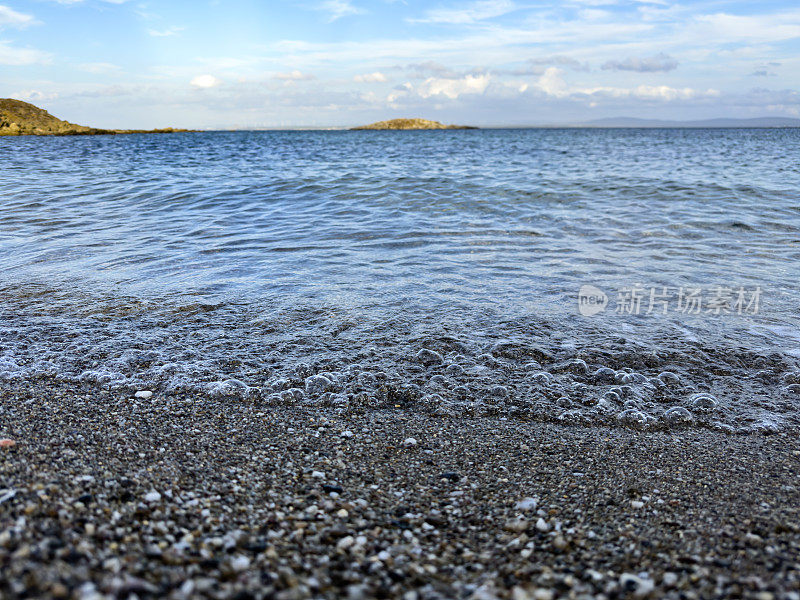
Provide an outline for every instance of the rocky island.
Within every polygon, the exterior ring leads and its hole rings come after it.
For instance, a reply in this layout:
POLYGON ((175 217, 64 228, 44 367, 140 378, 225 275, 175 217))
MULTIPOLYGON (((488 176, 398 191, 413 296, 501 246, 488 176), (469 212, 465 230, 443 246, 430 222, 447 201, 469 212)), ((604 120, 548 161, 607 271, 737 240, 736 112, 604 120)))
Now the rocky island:
POLYGON ((352 130, 430 130, 453 129, 477 129, 477 127, 456 125, 446 125, 439 122, 425 119, 415 118, 402 118, 382 121, 368 125, 352 128, 352 130))
POLYGON ((179 132, 188 130, 170 128, 151 130, 120 130, 100 129, 74 124, 54 117, 45 110, 23 101, 12 99, 0 99, 0 136, 41 135, 53 135, 57 136, 70 135, 104 135, 142 133, 168 133, 179 132))

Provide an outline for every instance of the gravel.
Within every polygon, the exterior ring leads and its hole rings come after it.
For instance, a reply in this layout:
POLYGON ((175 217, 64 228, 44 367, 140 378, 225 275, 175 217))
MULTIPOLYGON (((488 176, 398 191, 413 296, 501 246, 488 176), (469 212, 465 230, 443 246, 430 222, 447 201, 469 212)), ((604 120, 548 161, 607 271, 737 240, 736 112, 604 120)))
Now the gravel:
POLYGON ((798 491, 800 447, 796 434, 734 436, 712 431, 644 432, 622 428, 577 427, 495 418, 434 417, 396 409, 355 412, 292 407, 269 407, 224 396, 132 398, 103 391, 6 384, 0 391, 0 437, 17 443, 0 449, 0 598, 45 597, 72 598, 393 598, 420 600, 437 598, 686 598, 726 597, 800 599, 800 505, 798 491))

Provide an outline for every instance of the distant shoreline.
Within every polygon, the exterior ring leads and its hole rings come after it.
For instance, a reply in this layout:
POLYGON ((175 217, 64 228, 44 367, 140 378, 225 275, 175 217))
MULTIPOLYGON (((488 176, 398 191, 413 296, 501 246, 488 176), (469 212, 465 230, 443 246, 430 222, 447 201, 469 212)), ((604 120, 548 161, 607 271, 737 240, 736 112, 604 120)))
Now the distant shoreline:
POLYGON ((5 137, 40 136, 48 137, 110 135, 147 134, 162 134, 190 131, 170 127, 166 128, 147 130, 141 129, 110 129, 90 127, 75 124, 56 118, 45 110, 29 103, 14 99, 0 99, 0 136, 5 137))
POLYGON ((390 133, 441 131, 459 132, 468 131, 535 130, 559 130, 572 129, 576 130, 583 129, 601 130, 624 129, 639 130, 678 129, 713 129, 717 130, 734 129, 800 129, 800 125, 794 126, 669 126, 601 126, 579 125, 522 125, 518 126, 486 126, 471 128, 440 130, 426 130, 422 129, 406 130, 367 130, 348 127, 285 127, 243 128, 231 129, 227 128, 215 129, 203 129, 183 130, 196 133, 247 132, 353 132, 376 131, 390 133))
POLYGON ((273 132, 294 133, 324 132, 354 134, 373 133, 401 135, 411 133, 425 133, 433 131, 458 133, 463 132, 496 131, 553 130, 591 130, 600 131, 623 130, 637 131, 678 130, 704 130, 715 131, 736 130, 740 131, 753 130, 798 130, 800 126, 787 127, 753 126, 702 127, 696 126, 648 127, 600 126, 500 126, 469 129, 431 130, 355 130, 351 128, 277 128, 242 129, 180 129, 158 130, 111 130, 87 133, 9 134, 0 134, 0 139, 25 138, 59 138, 72 137, 76 138, 104 136, 159 135, 182 133, 212 134, 217 133, 269 133, 273 132))

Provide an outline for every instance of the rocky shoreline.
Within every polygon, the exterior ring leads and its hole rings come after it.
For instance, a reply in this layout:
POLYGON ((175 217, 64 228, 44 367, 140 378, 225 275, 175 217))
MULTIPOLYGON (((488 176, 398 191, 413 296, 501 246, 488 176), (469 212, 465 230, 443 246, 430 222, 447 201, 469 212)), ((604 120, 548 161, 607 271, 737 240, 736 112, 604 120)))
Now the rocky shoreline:
POLYGON ((66 136, 130 134, 143 133, 152 134, 184 132, 189 131, 185 129, 167 128, 148 130, 101 129, 74 124, 57 118, 51 115, 46 111, 31 104, 13 99, 0 99, 0 136, 66 136))
POLYGON ((800 597, 800 514, 797 485, 800 468, 800 444, 795 434, 734 436, 703 430, 643 433, 626 429, 575 427, 492 418, 432 417, 398 409, 349 412, 307 407, 265 407, 256 402, 140 393, 138 397, 46 383, 5 385, 0 390, 0 437, 15 441, 0 448, 0 596, 8 599, 35 596, 88 599, 111 597, 318 598, 490 599, 735 597, 790 600, 800 597))
POLYGON ((437 121, 417 118, 402 118, 376 122, 368 125, 351 128, 353 130, 450 130, 478 129, 474 126, 452 125, 446 125, 437 121))

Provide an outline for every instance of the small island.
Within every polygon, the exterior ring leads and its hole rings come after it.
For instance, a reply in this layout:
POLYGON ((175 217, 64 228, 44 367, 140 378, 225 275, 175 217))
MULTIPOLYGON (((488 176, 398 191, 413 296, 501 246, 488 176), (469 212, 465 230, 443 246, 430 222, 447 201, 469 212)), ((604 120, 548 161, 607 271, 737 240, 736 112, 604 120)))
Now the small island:
POLYGON ((401 118, 377 122, 369 125, 361 126, 352 128, 352 130, 433 130, 456 129, 476 129, 478 127, 457 125, 446 125, 436 121, 417 118, 401 118))
POLYGON ((166 133, 183 132, 189 130, 171 128, 148 130, 117 130, 101 129, 74 124, 54 117, 45 110, 23 101, 12 99, 0 99, 0 136, 20 136, 27 135, 50 136, 85 135, 106 135, 144 133, 166 133))

